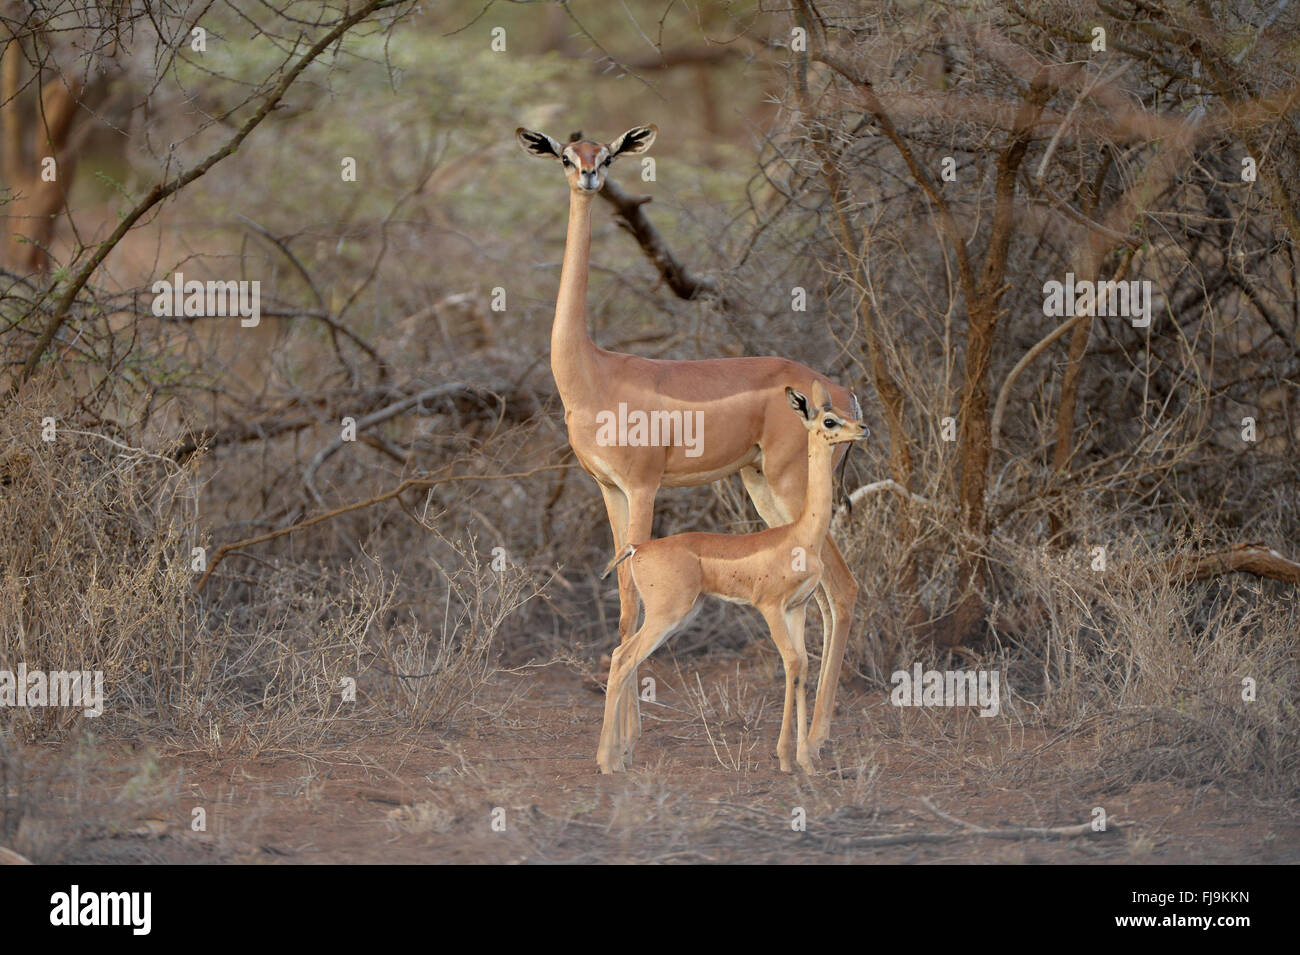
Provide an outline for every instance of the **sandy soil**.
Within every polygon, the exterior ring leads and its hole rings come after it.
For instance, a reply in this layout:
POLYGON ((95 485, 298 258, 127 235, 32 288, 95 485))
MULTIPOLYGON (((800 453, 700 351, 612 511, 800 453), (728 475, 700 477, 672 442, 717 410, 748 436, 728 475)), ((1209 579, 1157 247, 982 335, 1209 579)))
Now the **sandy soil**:
MULTIPOLYGON (((967 710, 895 709, 884 692, 844 686, 831 742, 815 776, 781 774, 774 759, 782 688, 772 670, 773 655, 745 654, 680 665, 668 654, 642 671, 656 679, 658 703, 643 705, 644 732, 625 774, 602 778, 593 761, 603 702, 599 683, 562 664, 501 674, 452 731, 387 730, 334 749, 246 758, 157 749, 154 776, 172 782, 169 798, 147 818, 119 820, 60 855, 71 862, 461 863, 632 862, 1106 863, 1300 863, 1300 822, 1293 806, 1248 799, 1227 787, 1169 779, 1126 785, 1106 770, 1095 742, 978 718, 967 710), (1094 806, 1106 811, 1109 831, 1073 837, 994 837, 962 828, 959 823, 999 830, 1078 825, 1092 820, 1094 806), (191 832, 191 810, 200 805, 207 812, 207 832, 191 832), (800 808, 807 822, 803 832, 791 828, 800 808)), ((97 766, 105 774, 80 784, 81 796, 97 787, 120 808, 123 779, 97 766)), ((107 763, 138 780, 143 747, 117 749, 107 763)))

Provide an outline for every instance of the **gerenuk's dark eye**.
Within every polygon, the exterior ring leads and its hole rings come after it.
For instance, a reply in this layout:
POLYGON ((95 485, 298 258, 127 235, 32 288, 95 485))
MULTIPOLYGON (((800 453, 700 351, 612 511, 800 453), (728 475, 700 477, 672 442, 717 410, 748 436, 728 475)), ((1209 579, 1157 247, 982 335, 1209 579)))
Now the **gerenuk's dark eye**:
POLYGON ((571 160, 566 156, 561 158, 562 165, 565 167, 570 167, 572 164, 571 160))
POLYGON ((826 418, 823 422, 824 427, 828 430, 834 430, 840 428, 840 423, 834 419, 830 418, 826 418))

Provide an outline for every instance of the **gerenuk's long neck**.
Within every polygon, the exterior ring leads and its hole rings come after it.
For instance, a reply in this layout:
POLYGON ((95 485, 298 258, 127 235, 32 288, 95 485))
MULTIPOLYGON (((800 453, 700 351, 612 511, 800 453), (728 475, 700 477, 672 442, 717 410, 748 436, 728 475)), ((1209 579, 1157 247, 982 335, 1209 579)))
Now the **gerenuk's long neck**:
POLYGON ((568 406, 567 394, 577 395, 595 386, 593 378, 596 349, 587 329, 586 311, 591 237, 591 208, 594 194, 581 194, 571 190, 569 219, 551 340, 551 368, 562 398, 568 406))
POLYGON ((829 528, 832 506, 832 470, 833 450, 831 444, 823 437, 814 432, 808 432, 808 476, 803 509, 796 523, 796 532, 800 540, 818 544, 825 538, 829 528))

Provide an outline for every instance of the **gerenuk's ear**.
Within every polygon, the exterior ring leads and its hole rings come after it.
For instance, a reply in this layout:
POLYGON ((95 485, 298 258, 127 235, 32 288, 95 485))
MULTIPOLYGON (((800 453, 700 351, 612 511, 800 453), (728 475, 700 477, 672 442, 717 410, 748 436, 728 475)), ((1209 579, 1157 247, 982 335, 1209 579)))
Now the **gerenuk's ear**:
POLYGON ((827 411, 831 408, 831 400, 828 391, 820 380, 814 380, 811 388, 813 404, 820 408, 827 411))
POLYGON ((518 143, 525 152, 535 157, 558 159, 561 155, 563 147, 559 142, 544 133, 527 129, 520 127, 515 132, 518 143))
POLYGON ((609 143, 608 147, 611 157, 615 157, 642 154, 648 150, 657 136, 657 126, 651 125, 633 127, 609 143))
POLYGON ((805 420, 809 420, 816 412, 810 406, 807 398, 805 395, 791 387, 787 386, 785 392, 788 401, 791 407, 805 420))

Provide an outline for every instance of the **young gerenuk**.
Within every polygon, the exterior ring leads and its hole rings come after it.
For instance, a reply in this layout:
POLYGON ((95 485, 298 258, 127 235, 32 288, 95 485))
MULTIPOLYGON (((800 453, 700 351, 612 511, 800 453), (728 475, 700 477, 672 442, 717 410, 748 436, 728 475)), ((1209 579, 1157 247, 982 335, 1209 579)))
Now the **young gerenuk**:
POLYGON ((834 445, 865 438, 869 432, 863 423, 833 405, 826 389, 814 379, 810 398, 787 386, 786 398, 807 429, 807 491, 800 515, 790 523, 748 534, 684 533, 628 546, 606 567, 605 574, 625 560, 645 609, 644 624, 613 653, 597 760, 604 774, 622 770, 640 727, 627 734, 620 716, 623 697, 636 694, 636 667, 690 617, 703 594, 754 606, 762 614, 784 663, 786 682, 782 725, 777 749, 782 771, 791 772, 795 762, 806 771, 812 771, 806 728, 807 655, 804 641, 805 605, 821 582, 824 567, 821 554, 831 516, 834 445), (792 709, 797 720, 795 738, 791 735, 792 709))

